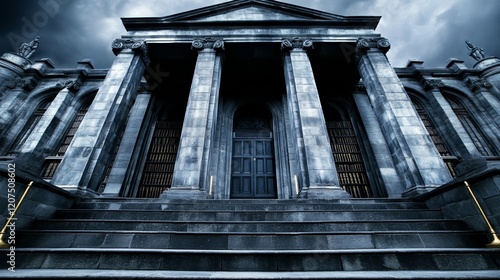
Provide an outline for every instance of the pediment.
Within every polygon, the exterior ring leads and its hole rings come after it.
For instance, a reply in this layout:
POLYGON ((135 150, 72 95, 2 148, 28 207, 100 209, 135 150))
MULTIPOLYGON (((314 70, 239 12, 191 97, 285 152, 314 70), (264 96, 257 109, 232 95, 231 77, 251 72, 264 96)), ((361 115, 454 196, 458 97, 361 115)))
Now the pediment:
POLYGON ((147 30, 155 29, 187 27, 192 28, 195 26, 223 26, 230 22, 246 25, 255 25, 261 22, 265 22, 272 25, 289 25, 300 24, 309 26, 318 25, 338 26, 367 29, 375 29, 381 17, 375 17, 343 16, 294 5, 273 0, 234 0, 165 17, 122 18, 123 24, 128 31, 147 30))
POLYGON ((315 10, 293 5, 271 0, 234 0, 232 1, 207 7, 175 15, 165 17, 163 21, 181 21, 204 22, 229 21, 278 21, 301 20, 325 20, 340 19, 344 17, 315 10))
POLYGON ((288 20, 298 20, 311 19, 304 16, 287 13, 266 7, 253 6, 241 7, 228 11, 224 11, 220 13, 194 18, 191 20, 196 21, 241 21, 239 20, 247 21, 288 20))

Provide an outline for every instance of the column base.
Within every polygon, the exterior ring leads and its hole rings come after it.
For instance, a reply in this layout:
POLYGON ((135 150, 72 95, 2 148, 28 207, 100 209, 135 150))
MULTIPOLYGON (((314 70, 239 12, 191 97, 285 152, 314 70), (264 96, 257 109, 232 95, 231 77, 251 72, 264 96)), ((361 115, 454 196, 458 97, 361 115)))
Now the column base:
POLYGON ((334 186, 310 186, 307 191, 306 198, 311 199, 347 199, 351 198, 350 194, 340 187, 334 186))
POLYGON ((440 186, 425 186, 419 185, 421 186, 416 186, 408 189, 403 192, 402 195, 403 198, 409 198, 417 196, 423 194, 427 193, 435 189, 440 186))
POLYGON ((195 200, 202 199, 206 199, 208 198, 208 194, 206 190, 200 190, 199 188, 179 187, 174 187, 165 191, 161 194, 160 198, 177 199, 190 199, 195 200))

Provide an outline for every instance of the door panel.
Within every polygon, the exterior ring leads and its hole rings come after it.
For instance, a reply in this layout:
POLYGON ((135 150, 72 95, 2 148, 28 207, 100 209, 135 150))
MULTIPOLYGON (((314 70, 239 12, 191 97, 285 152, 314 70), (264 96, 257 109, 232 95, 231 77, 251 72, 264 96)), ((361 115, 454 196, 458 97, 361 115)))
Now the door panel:
POLYGON ((272 147, 272 139, 239 139, 235 138, 233 144, 232 174, 231 181, 231 198, 275 198, 276 194, 274 158, 274 153, 272 147))

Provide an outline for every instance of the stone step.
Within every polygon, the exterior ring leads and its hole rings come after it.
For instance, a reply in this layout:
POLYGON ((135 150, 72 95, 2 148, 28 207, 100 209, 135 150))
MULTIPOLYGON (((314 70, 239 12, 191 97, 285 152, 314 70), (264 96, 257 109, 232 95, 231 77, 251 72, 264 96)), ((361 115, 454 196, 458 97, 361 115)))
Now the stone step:
POLYGON ((317 201, 313 202, 298 200, 234 200, 205 200, 198 202, 188 201, 184 202, 176 200, 165 202, 160 202, 157 200, 152 201, 148 200, 142 201, 135 199, 124 200, 120 199, 113 200, 105 199, 104 201, 96 200, 87 200, 75 203, 73 208, 78 209, 95 209, 118 210, 201 210, 299 210, 348 210, 371 209, 427 209, 426 205, 421 202, 413 202, 404 200, 400 201, 384 201, 362 200, 333 202, 331 201, 317 201))
MULTIPOLYGON (((190 250, 140 249, 88 249, 68 248, 64 249, 39 248, 35 249, 16 249, 16 269, 22 270, 27 269, 86 269, 141 270, 145 272, 150 271, 166 270, 185 271, 239 271, 252 272, 333 271, 413 271, 417 270, 450 271, 500 270, 500 249, 387 249, 353 250, 326 250, 322 251, 310 250, 257 251, 253 250, 190 250)), ((0 252, 4 259, 8 251, 3 248, 0 252)))
POLYGON ((443 219, 442 213, 438 210, 417 210, 409 209, 387 210, 357 210, 335 211, 321 211, 317 210, 305 211, 237 211, 189 210, 107 210, 73 209, 71 210, 60 210, 56 212, 55 218, 60 219, 94 219, 137 220, 141 221, 152 220, 177 221, 349 221, 366 220, 419 219, 443 219))
POLYGON ((22 248, 130 248, 179 249, 222 250, 324 250, 347 249, 373 249, 396 248, 469 248, 480 247, 488 241, 484 232, 462 231, 362 231, 322 232, 293 232, 259 233, 255 232, 241 233, 197 232, 196 233, 180 232, 150 231, 58 231, 54 230, 44 231, 17 231, 16 236, 16 245, 22 248))
POLYGON ((420 280, 429 279, 435 280, 438 279, 448 280, 479 279, 498 280, 498 270, 456 270, 452 271, 426 270, 402 270, 380 271, 322 271, 290 272, 286 271, 274 272, 270 271, 266 272, 216 271, 183 271, 161 270, 123 270, 101 269, 22 269, 9 274, 10 279, 123 279, 213 279, 273 279, 290 280, 329 279, 358 280, 362 279, 373 280, 402 279, 420 280))
POLYGON ((463 230, 467 229, 466 225, 461 221, 449 220, 431 220, 415 219, 409 220, 349 221, 320 221, 296 222, 270 221, 266 222, 260 221, 196 221, 198 222, 151 220, 146 221, 128 220, 104 220, 82 219, 51 219, 49 220, 39 220, 34 222, 32 229, 37 230, 118 230, 155 231, 203 232, 318 232, 349 231, 374 231, 397 230, 401 231, 416 230, 463 230))

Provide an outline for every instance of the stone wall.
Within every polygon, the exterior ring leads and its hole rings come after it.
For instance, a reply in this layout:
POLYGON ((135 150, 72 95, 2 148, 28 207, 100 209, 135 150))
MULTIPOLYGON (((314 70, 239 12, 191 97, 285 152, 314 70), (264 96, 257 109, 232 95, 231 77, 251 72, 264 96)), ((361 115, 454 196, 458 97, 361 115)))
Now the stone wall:
POLYGON ((463 220, 471 229, 482 231, 488 229, 486 224, 463 182, 467 181, 490 221, 496 232, 500 232, 500 164, 496 164, 488 169, 469 176, 460 177, 445 185, 429 193, 423 195, 418 198, 420 200, 425 200, 430 208, 441 209, 443 214, 446 218, 463 220))

